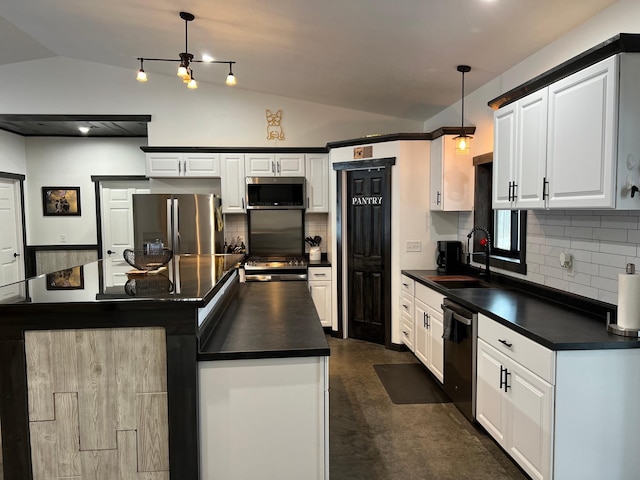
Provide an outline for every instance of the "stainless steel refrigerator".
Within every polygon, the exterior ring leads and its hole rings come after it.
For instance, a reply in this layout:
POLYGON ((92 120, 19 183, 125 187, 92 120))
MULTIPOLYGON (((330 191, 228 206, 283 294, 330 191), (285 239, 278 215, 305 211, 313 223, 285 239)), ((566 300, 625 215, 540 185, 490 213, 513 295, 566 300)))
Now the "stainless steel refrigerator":
POLYGON ((175 254, 206 254, 223 253, 224 229, 220 198, 215 194, 134 194, 133 199, 134 233, 135 249, 143 249, 145 245, 160 242, 166 247, 172 249, 175 254))

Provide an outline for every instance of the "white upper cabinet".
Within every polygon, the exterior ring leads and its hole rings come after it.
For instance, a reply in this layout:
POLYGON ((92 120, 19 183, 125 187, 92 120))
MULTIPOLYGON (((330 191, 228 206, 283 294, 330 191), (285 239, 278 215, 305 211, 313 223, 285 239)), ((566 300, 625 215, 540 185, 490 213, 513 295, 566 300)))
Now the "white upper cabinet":
POLYGON ((431 141, 430 164, 430 209, 445 211, 468 211, 473 209, 474 199, 474 179, 473 160, 470 155, 456 155, 452 139, 454 135, 446 135, 431 141))
POLYGON ((548 206, 558 208, 613 208, 615 204, 614 188, 616 160, 616 137, 618 94, 618 56, 613 56, 549 86, 549 115, 547 156, 548 206))
POLYGON ((222 209, 223 213, 246 213, 245 194, 245 154, 221 154, 221 168, 222 172, 221 185, 222 209))
POLYGON ((277 176, 296 176, 305 177, 305 154, 245 154, 246 172, 246 176, 266 177, 277 176))
POLYGON ((547 89, 545 88, 502 108, 494 113, 493 205, 493 209, 523 209, 544 207, 544 180, 546 168, 547 108, 547 89))
POLYGON ((221 177, 220 160, 220 154, 216 153, 184 153, 185 176, 190 177, 221 177))
POLYGON ((620 57, 616 55, 595 64, 550 85, 494 112, 493 209, 580 208, 614 208, 616 204, 616 172, 619 162, 617 158, 619 79, 618 73, 620 57))
POLYGON ((156 153, 146 153, 146 171, 147 177, 220 177, 221 173, 220 168, 220 155, 216 153, 193 153, 171 152, 158 152, 156 153))
POLYGON ((309 213, 325 213, 329 212, 329 164, 328 155, 324 154, 306 154, 306 190, 307 200, 306 211, 309 213))

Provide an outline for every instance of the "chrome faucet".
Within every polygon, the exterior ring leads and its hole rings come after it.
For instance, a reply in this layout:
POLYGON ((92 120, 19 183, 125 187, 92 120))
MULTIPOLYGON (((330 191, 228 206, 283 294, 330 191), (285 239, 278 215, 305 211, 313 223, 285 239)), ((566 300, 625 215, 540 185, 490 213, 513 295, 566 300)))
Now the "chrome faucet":
POLYGON ((473 252, 476 253, 484 253, 485 257, 485 277, 487 282, 491 281, 490 280, 490 264, 491 242, 491 236, 487 228, 482 226, 474 226, 467 235, 467 264, 470 264, 472 255, 469 244, 471 238, 476 231, 482 231, 486 236, 486 241, 483 245, 481 241, 481 243, 484 247, 485 251, 483 252, 473 252))

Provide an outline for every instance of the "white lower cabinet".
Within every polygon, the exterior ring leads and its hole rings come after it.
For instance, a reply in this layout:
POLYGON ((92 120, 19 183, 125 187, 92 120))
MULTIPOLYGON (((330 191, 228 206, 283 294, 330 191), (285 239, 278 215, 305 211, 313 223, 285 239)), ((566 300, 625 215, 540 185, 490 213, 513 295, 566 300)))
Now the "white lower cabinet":
POLYGON ((331 267, 308 267, 308 288, 315 305, 320 320, 323 327, 331 327, 332 323, 331 312, 332 314, 331 287, 331 267))
POLYGON ((554 353, 530 340, 486 317, 479 315, 479 331, 478 335, 476 419, 533 479, 552 479, 554 399, 554 386, 548 380, 553 380, 553 374, 548 364, 554 360, 554 353), (542 378, 527 367, 528 366, 544 375, 548 374, 547 379, 542 378))
POLYGON ((437 292, 403 275, 401 281, 402 288, 400 297, 401 319, 400 325, 403 342, 432 373, 440 382, 444 381, 443 320, 441 306, 444 296, 437 292))

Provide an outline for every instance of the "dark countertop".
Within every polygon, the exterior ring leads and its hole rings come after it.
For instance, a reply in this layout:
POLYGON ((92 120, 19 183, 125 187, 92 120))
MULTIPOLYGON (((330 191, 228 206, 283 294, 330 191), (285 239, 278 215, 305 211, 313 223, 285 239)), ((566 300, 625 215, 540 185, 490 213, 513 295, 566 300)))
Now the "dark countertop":
POLYGON ((329 356, 330 352, 315 306, 308 291, 306 282, 291 281, 289 282, 248 282, 240 285, 236 296, 229 304, 208 341, 200 349, 197 359, 201 361, 216 360, 318 356, 329 356))
POLYGON ((552 350, 584 350, 601 349, 640 348, 640 340, 636 338, 619 336, 608 332, 606 328, 606 318, 588 314, 588 299, 585 299, 585 311, 569 307, 548 298, 538 297, 509 286, 497 285, 487 288, 457 288, 447 289, 433 282, 431 278, 441 275, 431 270, 402 270, 403 274, 443 294, 466 307, 486 315, 504 325, 552 350))
POLYGON ((242 259, 244 255, 177 255, 167 265, 157 272, 129 277, 125 285, 109 287, 105 286, 106 266, 102 263, 109 260, 100 260, 57 272, 41 275, 13 284, 0 287, 0 311, 11 308, 40 305, 53 305, 125 303, 139 304, 145 301, 158 302, 184 302, 197 304, 192 306, 202 306, 209 301, 242 259), (70 285, 54 284, 56 277, 66 270, 73 272, 70 285))
POLYGON ((326 254, 322 254, 321 260, 308 260, 307 265, 309 267, 329 267, 331 266, 331 262, 327 260, 326 254))

